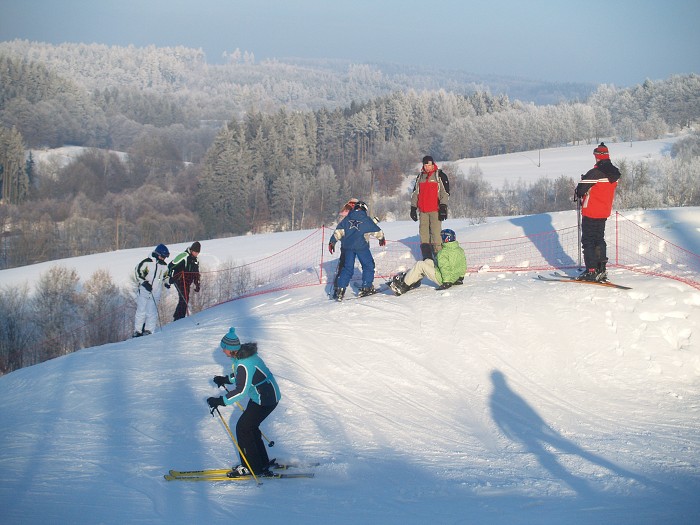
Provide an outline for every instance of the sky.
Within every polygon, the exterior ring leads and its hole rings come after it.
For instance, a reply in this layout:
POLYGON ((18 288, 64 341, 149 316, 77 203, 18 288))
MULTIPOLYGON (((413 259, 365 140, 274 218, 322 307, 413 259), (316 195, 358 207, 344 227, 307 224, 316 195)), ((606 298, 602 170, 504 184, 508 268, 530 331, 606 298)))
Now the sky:
POLYGON ((437 67, 460 70, 483 75, 504 75, 544 81, 612 84, 621 87, 642 83, 645 79, 660 80, 675 74, 700 73, 700 32, 696 31, 700 13, 698 0, 631 0, 572 2, 553 0, 472 2, 399 0, 147 0, 0 0, 0 41, 22 39, 52 43, 75 42, 141 47, 149 45, 203 48, 209 62, 219 62, 224 52, 238 50, 252 52, 257 60, 292 57, 345 59, 357 63, 374 62, 437 67))
MULTIPOLYGON (((0 376, 0 504, 3 525, 34 523, 253 523, 257 525, 470 523, 496 525, 658 525, 696 525, 700 507, 700 290, 679 281, 613 268, 610 279, 633 289, 619 290, 585 284, 541 282, 534 271, 471 271, 463 285, 438 292, 431 281, 399 298, 383 292, 360 300, 350 294, 344 303, 329 301, 322 285, 277 291, 219 305, 163 327, 150 336, 90 348, 0 376), (277 378, 283 398, 262 427, 270 457, 283 461, 318 462, 312 479, 217 482, 164 481, 168 469, 227 468, 238 462, 234 446, 220 417, 209 414, 205 399, 222 393, 211 381, 231 366, 217 345, 232 324, 243 341, 257 341, 260 354, 277 378)), ((640 237, 640 254, 667 254, 662 266, 688 271, 666 251, 670 242, 700 253, 700 208, 629 211, 629 220, 649 231, 640 237)), ((576 228, 575 211, 496 219, 474 226, 466 219, 447 219, 463 246, 476 239, 512 239, 525 233, 576 228)), ((284 249, 287 264, 301 254, 292 247, 309 232, 289 232, 202 241, 203 271, 215 270, 212 260, 228 261, 242 252, 257 260, 284 249)), ((62 261, 82 276, 104 267, 116 276, 130 273, 132 264, 115 264, 120 251, 62 261)), ((403 240, 417 240, 417 226, 411 220, 383 224, 388 247, 371 246, 378 262, 403 240)), ((512 243, 494 244, 501 261, 526 267, 535 248, 512 251, 512 243)), ((230 406, 220 410, 224 422, 234 429, 240 411, 230 406)))

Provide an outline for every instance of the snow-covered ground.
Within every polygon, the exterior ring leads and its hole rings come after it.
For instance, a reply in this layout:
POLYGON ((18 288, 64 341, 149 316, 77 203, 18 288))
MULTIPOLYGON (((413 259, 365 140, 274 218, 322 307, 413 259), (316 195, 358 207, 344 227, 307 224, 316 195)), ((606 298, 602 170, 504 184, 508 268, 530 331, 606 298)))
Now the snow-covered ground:
MULTIPOLYGON (((278 292, 227 303, 166 326, 154 335, 84 350, 0 377, 0 505, 3 524, 47 523, 207 523, 304 524, 308 523, 643 524, 698 524, 700 512, 700 291, 680 282, 614 269, 610 279, 633 287, 627 291, 577 284, 539 282, 533 273, 472 273, 461 286, 437 293, 430 282, 402 297, 380 295, 338 303, 327 301, 323 285, 278 292), (320 461, 313 479, 207 483, 166 482, 163 477, 169 468, 190 469, 221 467, 238 463, 234 446, 220 420, 209 415, 206 398, 218 392, 210 378, 226 371, 227 361, 217 346, 230 325, 236 327, 242 341, 258 341, 261 354, 278 379, 284 399, 261 429, 275 444, 269 455, 283 460, 320 461)), ((665 239, 699 254, 700 250, 700 208, 626 212, 626 216, 665 239)), ((304 237, 308 231, 203 241, 203 264, 268 256, 304 237)), ((502 217, 474 227, 465 220, 447 220, 461 240, 499 239, 536 231, 545 224, 558 229, 576 224, 575 211, 510 220, 502 217)), ((109 268, 117 282, 125 281, 147 248, 61 261, 88 276, 98 267, 109 268)), ((389 240, 415 237, 417 226, 410 221, 382 224, 389 240)), ((29 267, 0 272, 0 286, 23 278, 32 282, 42 272, 29 267)), ((239 413, 227 407, 222 411, 233 427, 239 413)))

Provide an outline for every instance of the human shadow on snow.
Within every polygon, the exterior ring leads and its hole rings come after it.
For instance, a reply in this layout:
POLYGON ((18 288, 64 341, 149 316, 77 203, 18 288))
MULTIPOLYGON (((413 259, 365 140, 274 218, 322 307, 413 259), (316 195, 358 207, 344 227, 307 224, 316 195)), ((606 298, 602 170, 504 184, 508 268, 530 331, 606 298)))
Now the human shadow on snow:
POLYGON ((492 418, 506 437, 523 446, 526 452, 535 456, 540 464, 544 468, 554 477, 561 480, 581 497, 599 496, 603 489, 597 490, 592 483, 583 476, 569 470, 559 461, 559 457, 564 455, 575 456, 603 468, 620 477, 636 481, 648 487, 652 486, 661 491, 667 491, 668 488, 645 477, 625 469, 602 457, 587 451, 549 426, 529 404, 509 387, 506 378, 502 372, 495 370, 490 374, 493 388, 489 401, 492 418))

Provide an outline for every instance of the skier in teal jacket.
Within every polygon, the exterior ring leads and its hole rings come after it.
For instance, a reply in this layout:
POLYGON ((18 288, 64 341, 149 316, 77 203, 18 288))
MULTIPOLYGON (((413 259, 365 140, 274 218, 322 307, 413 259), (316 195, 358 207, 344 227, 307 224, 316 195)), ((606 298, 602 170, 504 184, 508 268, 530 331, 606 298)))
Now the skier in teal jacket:
POLYGON ((247 406, 238 420, 236 427, 237 440, 241 451, 241 464, 233 468, 229 476, 233 477, 251 475, 250 468, 255 475, 268 476, 270 461, 264 444, 259 426, 276 407, 281 397, 278 385, 273 375, 258 354, 257 342, 241 343, 232 326, 221 341, 221 347, 225 355, 232 359, 232 373, 225 376, 217 376, 212 379, 218 387, 233 386, 224 396, 208 398, 207 402, 212 410, 220 406, 226 406, 238 403, 247 397, 249 398, 247 406))

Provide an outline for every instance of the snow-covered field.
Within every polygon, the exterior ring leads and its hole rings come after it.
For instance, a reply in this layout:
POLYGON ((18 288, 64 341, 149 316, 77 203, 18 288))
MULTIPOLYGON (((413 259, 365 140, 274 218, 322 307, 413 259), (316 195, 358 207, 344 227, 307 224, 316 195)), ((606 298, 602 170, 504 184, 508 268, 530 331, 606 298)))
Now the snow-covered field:
MULTIPOLYGON (((650 524, 698 524, 700 512, 700 291, 680 282, 614 269, 610 279, 633 287, 627 291, 577 284, 539 282, 533 273, 477 273, 467 276, 465 285, 437 293, 430 282, 402 297, 382 295, 339 303, 328 301, 323 286, 277 292, 224 304, 169 325, 147 337, 87 349, 0 377, 0 505, 3 524, 47 523, 301 523, 650 524), (261 355, 278 378, 284 399, 261 429, 276 444, 269 450, 271 457, 321 462, 312 479, 209 483, 166 482, 162 476, 169 468, 192 469, 228 466, 238 461, 234 446, 220 420, 209 415, 205 399, 218 391, 210 379, 226 370, 227 361, 217 346, 230 325, 236 327, 242 341, 258 341, 261 355)), ((625 214, 661 237, 696 253, 700 252, 700 208, 629 212, 625 214)), ((293 243, 303 232, 203 241, 203 263, 269 255, 293 243)), ((465 220, 447 220, 461 240, 508 238, 546 223, 558 228, 576 224, 575 212, 561 212, 547 218, 494 219, 474 227, 465 220)), ((118 283, 147 249, 69 259, 63 263, 90 274, 99 265, 110 269, 118 283)), ((414 236, 418 226, 411 221, 382 224, 389 240, 414 236)), ((32 281, 41 272, 30 267, 20 273, 0 272, 0 286, 21 277, 32 281)), ((239 413, 228 407, 222 412, 234 425, 239 413)))

